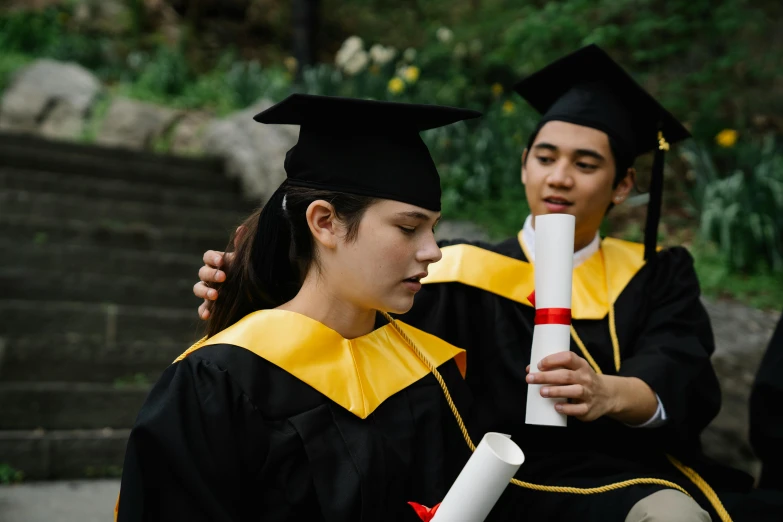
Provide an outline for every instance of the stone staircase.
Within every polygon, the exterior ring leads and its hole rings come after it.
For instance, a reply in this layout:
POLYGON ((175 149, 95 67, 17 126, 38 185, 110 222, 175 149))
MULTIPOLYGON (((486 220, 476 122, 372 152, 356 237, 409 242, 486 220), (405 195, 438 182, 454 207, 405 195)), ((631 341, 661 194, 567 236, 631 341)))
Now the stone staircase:
POLYGON ((238 186, 225 177, 220 160, 188 159, 2 134, 0 138, 0 320, 0 462, 21 470, 31 480, 118 475, 130 426, 151 385, 170 362, 202 334, 192 290, 203 250, 224 247, 231 231, 253 207, 242 199, 238 186))

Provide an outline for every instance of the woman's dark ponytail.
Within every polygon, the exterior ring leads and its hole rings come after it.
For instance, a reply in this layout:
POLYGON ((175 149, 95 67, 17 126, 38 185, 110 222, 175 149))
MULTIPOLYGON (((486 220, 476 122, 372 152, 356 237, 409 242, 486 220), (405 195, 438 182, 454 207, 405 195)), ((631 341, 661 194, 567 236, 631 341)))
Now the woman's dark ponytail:
POLYGON ((234 257, 229 266, 225 267, 226 281, 215 286, 219 292, 217 301, 213 305, 207 328, 207 335, 212 336, 235 323, 248 314, 263 309, 275 308, 289 301, 297 294, 306 275, 313 264, 318 265, 317 253, 306 217, 307 208, 313 201, 322 200, 331 202, 337 216, 345 226, 346 232, 345 241, 353 241, 356 237, 360 220, 364 212, 376 199, 369 197, 295 186, 284 182, 269 199, 263 208, 257 210, 246 219, 240 228, 239 236, 235 234, 227 249, 234 247, 234 257))

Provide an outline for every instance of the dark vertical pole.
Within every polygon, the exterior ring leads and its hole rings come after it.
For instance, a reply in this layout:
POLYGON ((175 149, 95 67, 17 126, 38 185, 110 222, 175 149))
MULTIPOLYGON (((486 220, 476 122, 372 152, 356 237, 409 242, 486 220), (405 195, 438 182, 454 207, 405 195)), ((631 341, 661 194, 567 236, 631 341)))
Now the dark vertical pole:
POLYGON ((298 63, 297 78, 303 68, 314 64, 316 60, 316 45, 320 19, 320 0, 292 0, 292 7, 293 35, 293 54, 298 63))

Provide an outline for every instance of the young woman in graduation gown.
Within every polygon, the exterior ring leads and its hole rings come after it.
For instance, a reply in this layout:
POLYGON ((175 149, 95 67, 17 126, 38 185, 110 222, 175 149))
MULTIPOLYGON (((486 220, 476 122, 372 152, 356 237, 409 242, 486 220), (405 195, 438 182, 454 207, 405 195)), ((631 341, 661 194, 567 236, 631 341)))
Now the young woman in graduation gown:
MULTIPOLYGON (((444 260, 433 265, 413 308, 403 319, 468 351, 467 377, 481 430, 507 432, 523 444, 527 460, 517 477, 526 483, 505 492, 523 496, 526 516, 550 520, 730 520, 727 490, 741 495, 751 487, 751 477, 712 462, 702 454, 698 437, 720 408, 720 388, 709 358, 715 348, 708 316, 699 299, 699 286, 691 257, 684 248, 655 249, 661 196, 663 153, 671 144, 688 137, 688 132, 600 49, 592 45, 564 58, 519 83, 517 91, 544 115, 522 156, 522 176, 532 214, 518 236, 497 244, 455 242, 443 243, 444 260), (535 316, 531 295, 534 290, 535 216, 562 212, 576 216, 571 351, 544 359, 541 368, 528 369, 535 316), (627 198, 634 183, 633 158, 655 150, 645 245, 599 237, 598 232, 606 212, 627 198), (568 428, 526 425, 527 383, 543 384, 541 392, 568 399, 561 411, 568 416, 568 428)), ((220 280, 228 267, 203 266, 199 274, 203 282, 220 280)), ((211 298, 205 285, 196 285, 196 296, 211 298)), ((205 263, 218 253, 207 252, 205 263)))
POLYGON ((261 210, 249 218, 237 243, 235 265, 221 292, 221 306, 208 325, 209 335, 182 354, 163 374, 141 409, 127 445, 117 515, 118 521, 391 521, 420 520, 408 501, 432 506, 441 501, 470 454, 443 390, 431 371, 435 367, 463 414, 470 408, 458 361, 463 351, 385 314, 408 311, 430 264, 441 258, 432 230, 439 217, 440 193, 438 174, 418 131, 478 116, 470 110, 295 95, 255 117, 262 123, 301 124, 299 143, 288 153, 285 166, 288 178, 261 210))

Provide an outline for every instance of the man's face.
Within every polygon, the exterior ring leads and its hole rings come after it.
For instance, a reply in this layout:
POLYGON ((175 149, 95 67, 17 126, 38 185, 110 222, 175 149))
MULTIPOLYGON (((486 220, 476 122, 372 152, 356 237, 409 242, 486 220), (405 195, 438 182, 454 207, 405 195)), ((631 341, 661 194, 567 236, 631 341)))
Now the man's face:
POLYGON ((573 214, 576 220, 575 247, 580 248, 587 245, 593 239, 611 202, 617 204, 624 200, 633 185, 633 176, 627 176, 613 189, 616 169, 607 134, 599 130, 561 121, 552 121, 545 124, 540 130, 530 149, 523 152, 522 181, 525 186, 527 199, 533 216, 560 213, 573 214))

